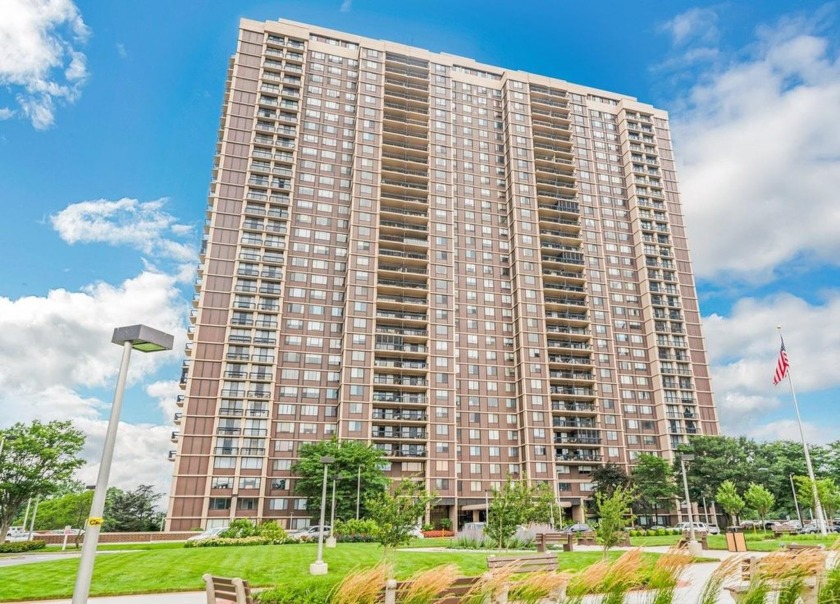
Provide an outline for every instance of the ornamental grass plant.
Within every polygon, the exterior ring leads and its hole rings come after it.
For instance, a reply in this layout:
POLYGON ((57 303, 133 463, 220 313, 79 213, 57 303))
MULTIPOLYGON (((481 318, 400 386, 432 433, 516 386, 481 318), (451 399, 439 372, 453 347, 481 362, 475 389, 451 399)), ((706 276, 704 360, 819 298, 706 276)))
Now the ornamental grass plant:
POLYGON ((385 585, 386 580, 393 575, 393 566, 387 563, 380 563, 372 567, 348 573, 335 588, 330 597, 330 604, 375 604, 385 585))
POLYGON ((457 565, 450 564, 433 568, 417 573, 404 583, 397 593, 397 601, 401 604, 429 604, 437 599, 437 596, 451 586, 460 575, 460 570, 457 565))

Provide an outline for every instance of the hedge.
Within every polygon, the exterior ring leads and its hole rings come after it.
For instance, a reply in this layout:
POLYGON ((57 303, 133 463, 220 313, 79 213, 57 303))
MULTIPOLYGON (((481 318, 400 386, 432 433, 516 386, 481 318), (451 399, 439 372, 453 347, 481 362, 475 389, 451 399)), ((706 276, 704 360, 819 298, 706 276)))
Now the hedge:
POLYGON ((18 553, 37 550, 45 548, 47 542, 39 540, 35 540, 33 541, 7 542, 0 545, 0 553, 18 553))

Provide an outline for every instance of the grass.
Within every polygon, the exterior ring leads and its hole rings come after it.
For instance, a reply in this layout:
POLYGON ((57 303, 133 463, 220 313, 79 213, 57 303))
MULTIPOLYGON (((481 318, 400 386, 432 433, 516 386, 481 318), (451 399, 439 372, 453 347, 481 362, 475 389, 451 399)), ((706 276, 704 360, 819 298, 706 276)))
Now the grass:
MULTIPOLYGON (((277 585, 307 584, 315 586, 332 585, 353 569, 372 566, 382 560, 382 548, 377 544, 341 544, 335 549, 325 549, 324 559, 330 567, 327 577, 309 577, 309 564, 316 559, 317 544, 208 548, 193 548, 173 547, 169 544, 134 544, 137 550, 126 553, 99 555, 97 559, 91 589, 91 596, 100 596, 199 590, 203 589, 202 575, 207 572, 222 576, 246 578, 254 587, 277 585)), ((0 585, 0 602, 7 601, 63 598, 71 596, 79 558, 65 559, 2 568, 0 585)), ((486 571, 488 552, 438 551, 433 553, 402 550, 393 557, 397 578, 406 578, 428 568, 444 564, 456 564, 463 575, 478 575, 486 571)), ((602 552, 572 552, 558 554, 560 570, 577 571, 602 559, 602 552)), ((617 557, 623 552, 610 552, 610 560, 617 557)))
MULTIPOLYGON (((821 544, 829 547, 835 543, 840 536, 833 534, 824 538, 819 535, 792 535, 783 537, 779 539, 773 539, 771 532, 759 532, 745 532, 744 536, 749 551, 766 552, 776 551, 789 543, 814 544, 821 544)), ((629 540, 634 547, 667 546, 675 545, 682 537, 678 535, 633 537, 629 540)), ((719 535, 709 535, 708 540, 709 550, 727 550, 726 537, 723 533, 719 535)))

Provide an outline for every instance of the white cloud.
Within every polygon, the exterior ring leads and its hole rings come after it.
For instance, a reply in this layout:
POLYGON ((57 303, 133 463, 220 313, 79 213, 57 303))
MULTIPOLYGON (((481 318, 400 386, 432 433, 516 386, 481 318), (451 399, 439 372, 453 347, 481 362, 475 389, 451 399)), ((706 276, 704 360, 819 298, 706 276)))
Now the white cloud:
POLYGON ((116 43, 116 47, 117 53, 119 57, 124 59, 127 58, 128 54, 125 45, 122 43, 116 43))
POLYGON ((36 129, 42 130, 53 126, 56 100, 71 103, 77 99, 87 78, 86 57, 78 49, 88 38, 89 32, 73 0, 3 0, 3 17, 0 21, 0 84, 9 88, 18 102, 20 115, 28 118, 36 129))
POLYGON ((74 203, 50 217, 51 223, 62 239, 69 244, 86 243, 106 243, 112 245, 126 245, 145 253, 182 262, 195 262, 196 250, 189 244, 175 241, 170 237, 181 237, 191 234, 192 227, 178 223, 176 218, 164 211, 166 199, 144 202, 135 199, 124 198, 114 201, 104 199, 74 203))
POLYGON ((352 0, 343 0, 341 5, 340 8, 340 12, 348 12, 351 10, 352 6, 352 0))
MULTIPOLYGON (((129 371, 129 386, 146 381, 166 364, 170 375, 177 375, 185 340, 186 303, 182 300, 175 276, 150 272, 143 273, 116 286, 103 283, 91 285, 78 292, 55 290, 43 297, 0 298, 0 410, 0 425, 34 420, 70 420, 86 434, 88 441, 83 455, 87 462, 79 477, 88 482, 94 481, 110 407, 110 394, 105 401, 82 393, 85 389, 100 388, 112 392, 121 358, 121 349, 110 342, 113 327, 143 323, 176 335, 174 351, 169 353, 133 354, 129 371)), ((171 412, 167 409, 167 416, 162 418, 163 425, 121 423, 111 484, 132 489, 141 483, 153 483, 158 491, 168 491, 172 466, 166 461, 166 453, 173 446, 169 442, 171 412)), ((146 387, 146 395, 159 399, 163 411, 163 397, 172 393, 171 382, 156 382, 146 387)), ((127 407, 137 391, 128 390, 125 402, 127 407)))
MULTIPOLYGON (((797 422, 793 419, 784 419, 757 426, 747 431, 746 435, 761 441, 787 440, 801 443, 801 436, 797 422)), ((810 445, 821 445, 837 440, 837 426, 821 425, 803 421, 802 427, 806 441, 810 445)))
POLYGON ((707 8, 692 8, 674 17, 660 26, 660 30, 670 34, 674 46, 683 46, 694 43, 711 44, 717 43, 719 36, 717 24, 718 16, 714 9, 707 8))
MULTIPOLYGON (((132 424, 120 421, 108 485, 128 490, 134 489, 141 484, 151 484, 156 492, 167 494, 170 489, 173 465, 167 458, 168 451, 176 448, 170 441, 172 427, 148 424, 132 424)), ((85 433, 87 440, 82 454, 87 462, 85 466, 77 472, 77 478, 86 484, 95 484, 104 443, 107 421, 82 419, 73 423, 85 433)), ((163 496, 158 502, 158 508, 165 508, 168 500, 163 496)))
POLYGON ((764 28, 758 43, 749 49, 748 57, 700 76, 672 120, 682 182, 683 199, 696 273, 703 278, 754 283, 771 281, 787 268, 813 262, 836 264, 840 261, 840 213, 835 198, 840 176, 840 123, 833 108, 840 107, 840 62, 828 39, 813 34, 811 25, 803 21, 788 20, 775 29, 764 28))
POLYGON ((704 319, 714 389, 723 431, 728 434, 760 433, 764 415, 791 404, 787 384, 773 386, 772 379, 779 353, 780 342, 776 326, 782 324, 794 382, 801 402, 807 400, 808 393, 840 387, 840 375, 833 369, 840 364, 840 332, 829 327, 840 323, 840 291, 825 292, 823 304, 814 305, 790 294, 780 294, 760 299, 741 299, 733 308, 729 316, 713 315, 704 319))

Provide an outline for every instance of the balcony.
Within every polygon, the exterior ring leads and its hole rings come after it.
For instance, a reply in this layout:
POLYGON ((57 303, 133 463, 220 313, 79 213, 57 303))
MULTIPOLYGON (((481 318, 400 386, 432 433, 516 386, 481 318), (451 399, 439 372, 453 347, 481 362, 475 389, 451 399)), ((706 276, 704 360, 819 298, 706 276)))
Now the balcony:
POLYGON ((588 463, 597 463, 603 461, 603 456, 598 454, 591 454, 581 452, 577 453, 556 453, 555 458, 557 462, 588 463))
POLYGON ((174 462, 176 458, 177 454, 177 451, 173 450, 169 450, 168 452, 168 456, 167 457, 168 461, 174 462))
POLYGON ((387 409, 374 409, 372 413, 372 420, 378 420, 401 421, 422 422, 427 422, 427 414, 422 411, 387 409))
POLYGON ((427 433, 424 429, 418 428, 383 427, 382 427, 374 427, 372 431, 372 438, 387 439, 421 439, 425 440, 427 437, 427 433))
POLYGON ((585 413, 596 413, 597 409, 595 403, 582 403, 563 401, 552 401, 552 411, 576 412, 585 413))
POLYGON ((428 384, 426 379, 422 377, 402 376, 379 374, 374 375, 373 384, 380 384, 406 386, 423 387, 425 388, 428 384))
POLYGON ((427 398, 425 394, 405 393, 401 391, 374 391, 372 399, 375 402, 399 403, 404 404, 427 404, 427 398))

